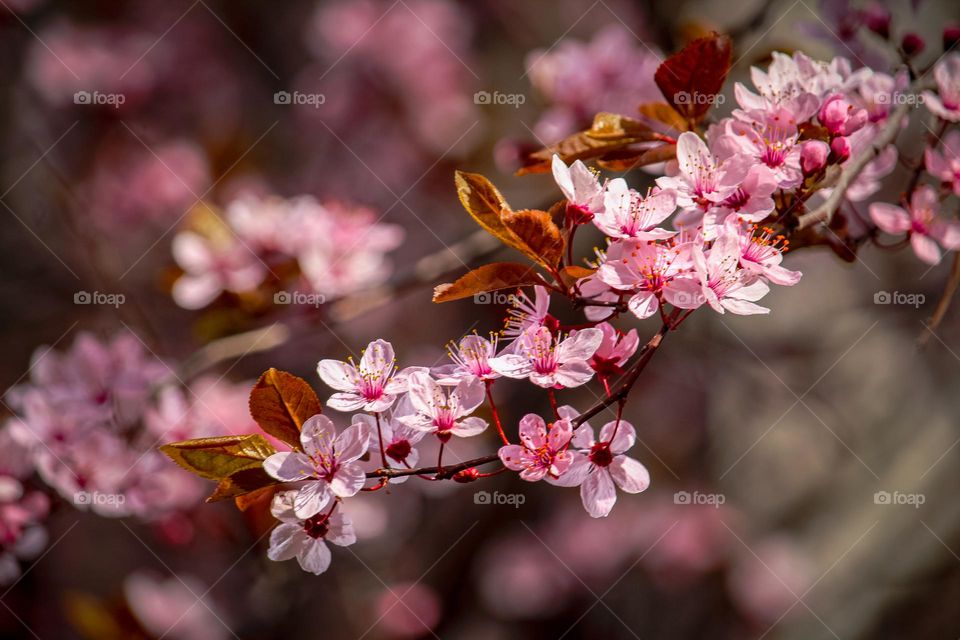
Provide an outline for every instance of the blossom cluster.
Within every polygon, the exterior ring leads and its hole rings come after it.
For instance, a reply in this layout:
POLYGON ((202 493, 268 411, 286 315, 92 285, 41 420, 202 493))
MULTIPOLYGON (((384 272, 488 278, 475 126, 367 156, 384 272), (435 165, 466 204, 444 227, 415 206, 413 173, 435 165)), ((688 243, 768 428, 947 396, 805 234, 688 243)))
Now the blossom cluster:
POLYGON ((380 221, 372 210, 335 203, 321 203, 309 195, 288 199, 245 195, 231 202, 213 224, 200 224, 198 230, 185 229, 175 235, 172 246, 173 256, 184 273, 173 285, 173 297, 180 306, 190 309, 205 307, 226 291, 236 294, 253 292, 261 286, 288 287, 292 290, 332 298, 380 284, 391 273, 391 266, 385 254, 399 246, 403 239, 402 228, 380 221))
POLYGON ((0 578, 15 576, 15 558, 26 558, 47 540, 37 525, 46 514, 49 503, 46 493, 32 489, 28 481, 35 473, 46 487, 76 508, 109 517, 133 517, 157 524, 196 505, 203 499, 204 483, 170 466, 156 447, 168 438, 185 439, 227 432, 239 434, 257 429, 243 406, 247 385, 236 385, 203 376, 185 388, 173 374, 170 365, 149 352, 135 335, 123 331, 107 342, 87 333, 80 333, 65 353, 42 347, 34 355, 29 380, 10 389, 3 401, 16 413, 0 426, 0 487, 0 578))

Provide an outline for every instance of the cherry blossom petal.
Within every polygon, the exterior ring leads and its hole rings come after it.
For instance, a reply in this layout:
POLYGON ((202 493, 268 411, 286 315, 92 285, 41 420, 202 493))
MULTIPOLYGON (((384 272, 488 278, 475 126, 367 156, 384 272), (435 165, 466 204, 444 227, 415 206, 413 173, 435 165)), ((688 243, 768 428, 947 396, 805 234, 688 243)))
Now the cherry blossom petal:
POLYGON ((929 236, 919 233, 912 233, 910 237, 911 246, 919 259, 928 264, 933 265, 938 264, 941 258, 941 252, 939 247, 935 241, 929 236))
POLYGON ((581 485, 581 499, 584 507, 590 516, 594 518, 605 517, 609 514, 617 500, 615 485, 608 471, 602 468, 594 468, 593 472, 589 473, 581 485))
POLYGON ((628 493, 639 493, 647 489, 650 483, 649 471, 638 461, 624 455, 620 455, 615 457, 609 468, 610 474, 617 486, 624 491, 628 493))
POLYGON ((347 428, 336 437, 334 447, 338 460, 342 463, 346 463, 351 462, 364 455, 368 450, 371 434, 368 426, 364 424, 354 424, 347 428))
POLYGON ((640 319, 645 319, 655 314, 659 307, 659 302, 655 294, 649 291, 640 291, 630 298, 628 302, 628 307, 631 312, 640 319))
POLYGON ((528 414, 520 420, 518 431, 520 439, 524 446, 530 449, 537 449, 541 447, 546 443, 547 435, 546 424, 542 417, 536 414, 528 414))
POLYGON ((278 480, 288 482, 306 479, 314 474, 314 466, 312 460, 304 454, 299 452, 278 452, 265 459, 263 463, 264 472, 278 480))
POLYGON ((305 453, 312 458, 316 458, 322 455, 327 455, 332 452, 337 430, 330 418, 321 414, 317 414, 309 418, 303 423, 300 436, 301 444, 305 453))
POLYGON ((600 434, 600 442, 610 442, 613 437, 609 450, 614 454, 620 454, 632 448, 636 441, 636 433, 632 424, 625 420, 620 419, 618 427, 617 421, 613 421, 609 422, 602 427, 600 434))
MULTIPOLYGON (((552 377, 555 383, 561 385, 566 388, 573 388, 584 384, 592 378, 595 372, 586 361, 580 360, 574 360, 560 365, 555 373, 552 377)), ((531 376, 531 380, 534 380, 534 376, 531 376)))
POLYGON ((361 465, 356 463, 349 463, 341 466, 334 474, 330 482, 330 489, 334 495, 344 498, 354 496, 363 486, 366 479, 365 473, 361 465))
POLYGON ((550 484, 567 487, 580 486, 584 481, 592 466, 587 455, 577 452, 571 453, 572 458, 566 470, 557 478, 552 478, 548 476, 545 480, 550 484))
POLYGON ((394 351, 392 344, 382 339, 378 339, 368 344, 364 352, 360 362, 359 369, 368 375, 375 377, 384 378, 392 372, 396 362, 394 351))
POLYGON ((297 493, 294 499, 294 513, 298 518, 303 519, 312 517, 321 511, 329 502, 332 498, 327 482, 322 480, 317 480, 305 484, 297 493))
POLYGON ((558 344, 556 349, 557 357, 560 362, 566 362, 574 360, 587 360, 594 355, 603 339, 603 334, 599 329, 593 328, 588 328, 576 332, 558 344))
POLYGON ((345 362, 329 359, 319 361, 317 371, 319 376, 323 382, 335 390, 345 392, 351 392, 356 390, 357 386, 358 374, 355 367, 345 362))
POLYGON ((886 232, 894 235, 903 233, 909 230, 911 226, 910 217, 908 213, 900 207, 886 203, 872 203, 869 208, 869 214, 874 223, 881 229, 886 232))
POLYGON ((534 369, 529 359, 521 355, 515 354, 505 354, 489 359, 488 362, 491 368, 498 373, 509 378, 520 379, 527 377, 534 369))
POLYGON ((502 463, 509 469, 516 471, 520 471, 526 468, 521 458, 524 452, 524 448, 519 445, 504 445, 498 451, 498 455, 502 463))
POLYGON ((354 528, 351 519, 339 510, 329 517, 327 523, 328 527, 328 531, 325 537, 326 541, 339 546, 348 546, 356 542, 356 537, 354 528))
POLYGON ((300 524, 288 523, 281 523, 271 532, 269 548, 267 554, 269 559, 275 561, 283 561, 291 559, 297 556, 308 538, 300 524))
POLYGON ((484 420, 478 417, 469 417, 455 423, 450 432, 460 437, 468 437, 476 435, 483 432, 487 427, 488 423, 484 420))
POLYGON ((297 555, 298 562, 303 570, 316 575, 320 575, 328 569, 331 561, 331 553, 325 542, 321 539, 312 539, 308 537, 307 541, 302 547, 300 551, 297 555))
POLYGON ((367 403, 365 398, 357 393, 347 392, 339 392, 330 396, 327 402, 327 406, 337 411, 346 412, 356 411, 360 409, 365 408, 367 403))

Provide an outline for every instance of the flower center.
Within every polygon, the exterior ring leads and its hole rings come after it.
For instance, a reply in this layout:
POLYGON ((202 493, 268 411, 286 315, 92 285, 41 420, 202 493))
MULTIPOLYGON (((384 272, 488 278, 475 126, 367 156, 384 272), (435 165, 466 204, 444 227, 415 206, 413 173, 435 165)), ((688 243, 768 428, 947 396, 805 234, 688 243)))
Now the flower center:
POLYGON ((317 539, 325 537, 329 530, 328 521, 328 514, 320 513, 304 521, 303 528, 307 535, 314 539, 317 539))
POLYGON ((410 453, 412 448, 408 440, 399 440, 392 443, 386 448, 385 452, 387 456, 399 462, 403 462, 410 453))
POLYGON ((593 445, 590 450, 589 459, 593 464, 599 467, 607 467, 613 462, 613 455, 610 449, 610 442, 601 442, 593 445))

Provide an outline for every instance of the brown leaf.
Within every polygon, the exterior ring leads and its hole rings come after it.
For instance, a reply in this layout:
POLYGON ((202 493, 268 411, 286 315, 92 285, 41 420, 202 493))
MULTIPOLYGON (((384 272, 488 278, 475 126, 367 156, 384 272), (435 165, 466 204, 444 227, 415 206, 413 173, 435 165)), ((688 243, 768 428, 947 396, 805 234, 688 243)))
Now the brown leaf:
POLYGON ((517 211, 505 211, 502 216, 502 221, 518 241, 518 249, 533 260, 544 266, 549 270, 553 270, 561 259, 565 245, 559 228, 553 221, 550 213, 544 211, 528 209, 517 211))
POLYGON ((220 480, 244 470, 262 468, 262 461, 277 451, 259 434, 244 435, 201 438, 171 443, 161 446, 160 450, 183 468, 203 478, 215 480, 220 480))
POLYGON ((563 268, 560 273, 561 278, 564 284, 569 287, 575 282, 579 280, 593 275, 597 270, 577 265, 570 265, 563 268))
POLYGON ((267 488, 272 488, 281 483, 267 474, 261 466, 242 470, 220 480, 212 494, 205 501, 212 502, 243 496, 267 488))
POLYGON ((494 185, 486 178, 479 174, 456 171, 455 178, 458 196, 463 206, 480 226, 509 246, 514 246, 515 240, 501 221, 501 212, 510 208, 506 201, 494 185))
POLYGON ((692 123, 700 122, 714 104, 715 97, 722 89, 731 65, 732 47, 730 38, 715 33, 710 36, 692 41, 679 52, 665 60, 657 69, 654 78, 663 95, 679 114, 692 123))
POLYGON ((433 301, 438 303, 450 301, 469 297, 476 294, 504 289, 537 284, 542 284, 542 280, 537 274, 533 267, 516 263, 493 263, 479 267, 469 272, 454 282, 439 285, 434 289, 433 301))
POLYGON ((320 401, 312 388, 305 380, 286 372, 271 368, 262 375, 251 391, 249 405, 251 415, 263 431, 288 444, 295 449, 300 450, 300 431, 304 422, 314 415, 321 413, 322 407, 320 401))
POLYGON ((517 171, 517 175, 548 172, 551 167, 553 154, 559 155, 562 160, 568 164, 576 160, 585 160, 603 157, 607 154, 641 142, 648 142, 661 139, 662 136, 640 121, 616 114, 601 112, 596 115, 590 129, 572 135, 553 145, 529 154, 524 167, 517 171))
POLYGON ((648 165, 666 161, 676 157, 676 144, 664 144, 638 152, 640 153, 627 151, 610 154, 596 162, 600 167, 612 171, 622 172, 648 165))
POLYGON ((672 130, 681 132, 689 130, 689 124, 671 105, 664 102, 653 102, 639 105, 638 109, 640 113, 650 119, 660 123, 672 130))

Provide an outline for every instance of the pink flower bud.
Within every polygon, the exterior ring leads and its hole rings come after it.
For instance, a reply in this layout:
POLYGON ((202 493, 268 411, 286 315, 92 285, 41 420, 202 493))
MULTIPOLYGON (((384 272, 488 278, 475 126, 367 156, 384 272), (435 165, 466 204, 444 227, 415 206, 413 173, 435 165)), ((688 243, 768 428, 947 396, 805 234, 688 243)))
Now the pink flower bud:
POLYGON ((863 10, 864 23, 867 28, 884 39, 888 39, 890 35, 890 31, 891 15, 888 9, 878 4, 873 3, 863 10))
POLYGON ((844 137, 837 137, 832 140, 830 145, 831 153, 831 157, 834 162, 839 163, 845 162, 850 156, 851 151, 848 139, 844 137))
POLYGON ((840 94, 833 94, 826 100, 819 111, 818 118, 823 126, 830 132, 831 136, 847 136, 864 126, 868 120, 868 114, 866 110, 857 108, 840 94))
POLYGON ((811 175, 821 170, 826 166, 830 148, 825 142, 818 140, 810 140, 802 144, 801 149, 801 166, 804 174, 811 175))
POLYGON ((901 48, 907 57, 912 57, 922 52, 925 47, 925 42, 918 34, 912 33, 908 33, 903 36, 901 43, 901 48))

